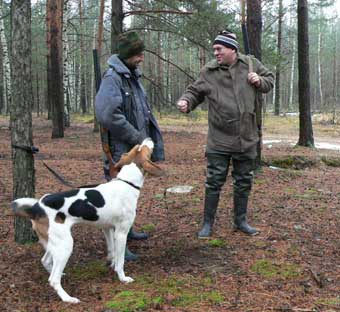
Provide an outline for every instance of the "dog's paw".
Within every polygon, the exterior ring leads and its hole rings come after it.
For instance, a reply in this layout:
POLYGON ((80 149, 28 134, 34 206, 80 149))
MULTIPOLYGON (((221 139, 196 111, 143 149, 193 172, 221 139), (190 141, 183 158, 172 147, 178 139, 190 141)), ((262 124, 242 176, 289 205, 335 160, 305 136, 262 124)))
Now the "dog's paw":
POLYGON ((126 276, 123 280, 120 280, 125 283, 130 283, 134 281, 134 279, 130 277, 126 276))
POLYGON ((81 301, 77 298, 73 297, 66 297, 68 298, 64 298, 63 301, 69 303, 76 304, 80 302, 81 301))

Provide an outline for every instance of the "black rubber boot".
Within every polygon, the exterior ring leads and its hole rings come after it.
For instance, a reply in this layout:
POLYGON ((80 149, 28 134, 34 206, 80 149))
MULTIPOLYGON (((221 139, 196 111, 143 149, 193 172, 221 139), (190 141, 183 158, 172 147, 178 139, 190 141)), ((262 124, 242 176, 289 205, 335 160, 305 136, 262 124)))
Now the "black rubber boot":
POLYGON ((125 249, 125 253, 124 257, 125 261, 136 261, 138 258, 138 256, 130 251, 128 248, 128 247, 127 245, 125 249))
POLYGON ((199 232, 198 234, 198 238, 202 239, 209 238, 211 235, 213 224, 214 224, 215 216, 219 200, 219 194, 211 195, 206 193, 205 197, 204 212, 204 220, 202 228, 199 232))
POLYGON ((241 231, 249 235, 254 235, 258 234, 258 230, 250 226, 247 222, 247 212, 248 198, 246 197, 234 197, 234 225, 236 229, 241 231))
POLYGON ((133 227, 131 227, 129 232, 127 238, 131 240, 145 240, 149 238, 147 237, 149 237, 147 233, 141 232, 135 232, 133 229, 133 227))

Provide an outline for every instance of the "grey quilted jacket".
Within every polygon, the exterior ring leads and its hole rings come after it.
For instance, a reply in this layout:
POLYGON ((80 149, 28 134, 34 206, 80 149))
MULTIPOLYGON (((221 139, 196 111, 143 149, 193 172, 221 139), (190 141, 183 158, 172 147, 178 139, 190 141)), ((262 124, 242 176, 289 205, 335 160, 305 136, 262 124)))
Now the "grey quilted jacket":
POLYGON ((155 147, 152 156, 152 161, 157 161, 164 160, 164 146, 162 136, 156 120, 153 115, 148 102, 144 88, 140 82, 141 72, 137 69, 131 72, 123 62, 116 55, 112 55, 108 61, 109 68, 103 75, 100 88, 96 96, 95 106, 96 116, 99 123, 105 128, 109 130, 109 143, 111 152, 114 162, 118 161, 123 153, 127 152, 135 145, 142 142, 144 138, 150 136, 155 144, 155 147))

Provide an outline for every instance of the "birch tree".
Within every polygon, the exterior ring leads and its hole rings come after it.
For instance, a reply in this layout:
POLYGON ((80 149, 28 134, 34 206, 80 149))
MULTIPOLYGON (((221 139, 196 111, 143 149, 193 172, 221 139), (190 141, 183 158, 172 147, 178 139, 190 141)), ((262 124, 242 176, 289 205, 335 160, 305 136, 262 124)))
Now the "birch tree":
POLYGON ((279 117, 281 105, 280 87, 281 67, 281 62, 282 54, 281 56, 282 44, 282 34, 283 12, 283 7, 282 0, 279 0, 278 19, 278 24, 277 45, 277 49, 278 61, 276 67, 275 88, 275 101, 274 105, 275 107, 274 114, 279 117))
POLYGON ((324 107, 323 91, 323 87, 322 82, 323 84, 322 77, 321 59, 322 39, 322 32, 321 28, 322 18, 321 19, 323 12, 322 13, 322 8, 323 7, 319 6, 319 12, 318 31, 317 51, 317 75, 318 79, 317 83, 320 99, 320 103, 319 107, 322 108, 324 107))
POLYGON ((84 16, 84 7, 83 0, 79 0, 78 4, 79 14, 79 25, 80 31, 79 29, 80 35, 79 33, 80 53, 80 73, 79 71, 80 77, 80 106, 83 114, 87 113, 87 106, 86 89, 85 68, 86 70, 85 62, 85 58, 86 50, 85 52, 84 33, 84 28, 83 24, 84 16))
POLYGON ((333 28, 334 35, 334 46, 333 51, 334 49, 333 58, 333 97, 332 102, 333 106, 332 113, 332 124, 336 124, 336 108, 338 101, 338 70, 337 72, 338 64, 338 59, 337 61, 338 55, 338 32, 337 27, 339 24, 337 19, 337 22, 333 25, 334 29, 333 28))
POLYGON ((70 81, 70 77, 72 74, 72 70, 70 58, 70 47, 68 37, 68 22, 71 16, 70 4, 70 0, 64 0, 62 33, 63 33, 62 39, 63 45, 63 82, 64 104, 64 123, 65 127, 70 127, 70 109, 71 105, 70 100, 73 98, 71 94, 72 90, 70 81))
POLYGON ((2 78, 3 82, 3 92, 2 96, 3 96, 4 110, 7 114, 9 108, 11 104, 11 96, 12 98, 11 91, 11 67, 10 63, 8 47, 6 37, 5 35, 4 14, 3 0, 0 0, 0 41, 2 53, 3 67, 3 72, 2 70, 3 76, 2 78))

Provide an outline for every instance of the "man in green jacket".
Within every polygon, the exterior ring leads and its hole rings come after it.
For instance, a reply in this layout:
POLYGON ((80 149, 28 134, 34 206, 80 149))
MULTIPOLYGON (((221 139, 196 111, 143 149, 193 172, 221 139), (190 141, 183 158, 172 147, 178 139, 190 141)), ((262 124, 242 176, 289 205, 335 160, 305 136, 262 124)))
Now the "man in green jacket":
POLYGON ((259 140, 259 131, 256 123, 255 106, 255 97, 257 92, 267 93, 273 88, 274 76, 260 61, 253 57, 249 57, 238 52, 239 46, 236 35, 227 31, 223 31, 214 39, 213 46, 215 60, 208 63, 202 68, 199 78, 191 85, 187 89, 177 103, 177 108, 185 114, 191 111, 204 101, 208 104, 208 135, 206 151, 207 163, 207 175, 205 185, 204 219, 203 226, 198 234, 198 238, 209 238, 211 234, 220 195, 220 191, 226 180, 230 162, 233 166, 234 220, 235 228, 249 235, 255 235, 258 231, 247 223, 247 212, 248 198, 251 190, 253 174, 253 164, 256 157, 256 146, 259 140))

